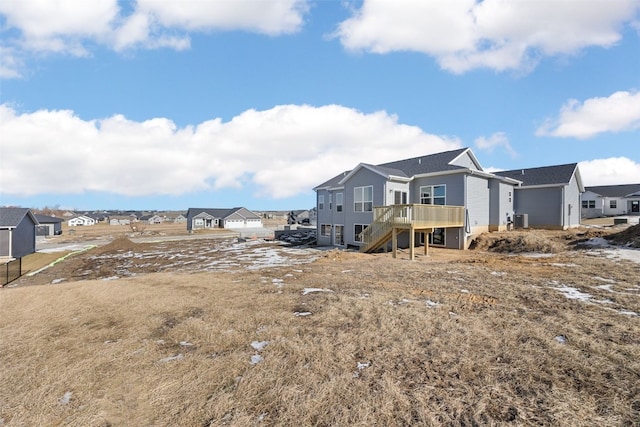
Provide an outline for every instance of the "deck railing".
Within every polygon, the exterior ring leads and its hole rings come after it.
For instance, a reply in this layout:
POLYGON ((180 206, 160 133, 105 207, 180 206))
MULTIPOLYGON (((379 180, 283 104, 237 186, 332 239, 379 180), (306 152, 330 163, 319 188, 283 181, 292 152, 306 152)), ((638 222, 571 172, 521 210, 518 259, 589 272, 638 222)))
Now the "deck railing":
POLYGON ((361 250, 365 252, 373 249, 386 241, 394 228, 422 229, 431 228, 464 227, 464 207, 460 206, 415 204, 403 204, 378 207, 373 208, 373 222, 359 234, 359 238, 362 243, 361 250))

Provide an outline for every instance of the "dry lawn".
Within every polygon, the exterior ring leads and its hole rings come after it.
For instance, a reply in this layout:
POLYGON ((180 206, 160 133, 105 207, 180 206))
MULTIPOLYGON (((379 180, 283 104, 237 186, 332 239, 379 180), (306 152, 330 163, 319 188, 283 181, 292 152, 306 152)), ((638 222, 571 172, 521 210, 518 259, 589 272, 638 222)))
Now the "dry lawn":
MULTIPOLYGON (((155 253, 170 252, 169 246, 116 244, 69 258, 40 274, 20 281, 18 287, 0 290, 0 426, 270 426, 471 425, 640 426, 640 316, 640 278, 640 264, 591 255, 573 245, 586 236, 559 232, 546 236, 555 249, 545 258, 499 253, 478 249, 471 251, 430 250, 432 256, 409 261, 405 252, 396 260, 389 254, 366 255, 341 251, 316 252, 314 262, 253 269, 242 263, 218 271, 186 272, 155 253), (161 272, 145 273, 132 263, 135 254, 161 272), (136 275, 109 280, 119 262, 136 275), (74 281, 93 266, 92 280, 74 281), (54 277, 65 277, 67 281, 51 285, 54 277), (571 299, 578 291, 591 297, 571 299)), ((242 259, 255 252, 211 251, 211 241, 191 242, 187 252, 242 259)), ((311 256, 306 248, 295 260, 311 256)))

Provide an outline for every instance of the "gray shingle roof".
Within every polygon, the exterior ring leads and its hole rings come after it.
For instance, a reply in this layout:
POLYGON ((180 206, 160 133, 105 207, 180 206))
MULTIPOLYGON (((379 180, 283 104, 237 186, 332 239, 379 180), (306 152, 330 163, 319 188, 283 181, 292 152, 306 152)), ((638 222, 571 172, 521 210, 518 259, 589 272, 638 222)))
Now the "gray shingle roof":
POLYGON ((559 165, 506 171, 494 172, 495 175, 512 178, 521 181, 523 187, 532 186, 555 185, 563 185, 568 184, 571 180, 577 167, 577 163, 570 163, 572 164, 559 165))
POLYGON ((51 216, 44 215, 38 214, 34 214, 35 218, 37 219, 40 224, 47 223, 60 223, 64 222, 64 219, 59 218, 51 216))
POLYGON ((460 166, 449 164, 468 148, 462 148, 460 149, 423 156, 397 161, 382 164, 377 166, 404 171, 405 176, 409 177, 420 174, 437 172, 441 172, 460 169, 466 169, 460 166))
MULTIPOLYGON (((366 167, 376 171, 385 176, 395 176, 409 178, 415 175, 427 173, 442 172, 453 170, 463 170, 466 168, 456 165, 451 165, 450 163, 469 148, 462 148, 454 150, 402 160, 376 165, 366 164, 366 167)), ((316 189, 330 187, 328 188, 339 186, 340 181, 352 171, 346 171, 317 186, 316 189)))
MULTIPOLYGON (((16 227, 21 222, 25 215, 31 214, 29 208, 4 207, 0 207, 0 227, 16 227)), ((34 220, 37 221, 34 216, 34 220)))
POLYGON ((623 197, 631 194, 640 191, 640 184, 627 184, 625 185, 616 185, 594 186, 585 187, 586 192, 587 190, 605 197, 623 197))

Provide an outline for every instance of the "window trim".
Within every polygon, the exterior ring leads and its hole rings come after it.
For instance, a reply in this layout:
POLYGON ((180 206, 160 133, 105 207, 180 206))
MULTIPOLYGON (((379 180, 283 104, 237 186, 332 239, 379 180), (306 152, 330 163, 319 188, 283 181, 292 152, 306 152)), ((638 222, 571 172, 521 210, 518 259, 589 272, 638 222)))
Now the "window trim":
POLYGON ((344 236, 344 232, 345 228, 343 224, 335 224, 334 226, 333 243, 334 245, 339 246, 344 246, 345 242, 344 236), (337 230, 339 226, 341 229, 340 239, 341 241, 340 242, 336 242, 337 230))
POLYGON ((343 210, 343 199, 344 201, 343 193, 341 192, 337 193, 336 194, 336 211, 338 212, 342 212, 343 210))
POLYGON ((332 233, 332 225, 330 224, 321 224, 320 229, 320 233, 321 237, 331 237, 332 233), (327 230, 329 231, 324 231, 327 230))
POLYGON ((324 195, 318 195, 318 209, 320 210, 324 210, 324 206, 325 200, 324 195))
POLYGON ((368 227, 368 225, 366 224, 362 224, 354 223, 354 239, 353 237, 354 242, 362 243, 360 242, 362 242, 358 237, 358 236, 362 231, 368 227), (356 227, 361 227, 360 233, 356 232, 356 227))
POLYGON ((612 209, 617 209, 617 200, 610 200, 609 203, 609 208, 612 209))
POLYGON ((369 185, 365 186, 354 187, 354 212, 373 212, 373 185, 369 185), (370 193, 370 199, 366 199, 367 194, 365 193, 370 193), (360 193, 360 197, 358 197, 358 193, 360 193), (371 191, 367 191, 368 188, 371 191), (360 204, 360 210, 358 208, 360 204))
POLYGON ((419 187, 419 192, 420 204, 444 205, 446 205, 446 195, 447 193, 446 184, 437 184, 433 185, 425 185, 419 187), (444 190, 444 196, 436 196, 435 192, 436 187, 442 187, 444 190), (428 199, 423 197, 424 190, 422 189, 426 189, 429 188, 429 195, 428 199), (443 204, 435 203, 435 199, 443 199, 443 204), (425 200, 430 200, 426 203, 425 200))

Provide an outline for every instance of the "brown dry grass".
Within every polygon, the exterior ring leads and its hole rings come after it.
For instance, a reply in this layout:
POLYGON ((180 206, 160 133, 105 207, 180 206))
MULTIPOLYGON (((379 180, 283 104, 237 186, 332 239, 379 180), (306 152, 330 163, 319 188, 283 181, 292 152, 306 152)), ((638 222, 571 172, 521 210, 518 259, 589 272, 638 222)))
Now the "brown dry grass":
MULTIPOLYGON (((410 263, 404 250, 395 261, 390 254, 367 255, 340 251, 325 251, 319 260, 310 264, 253 271, 241 268, 229 272, 140 274, 128 279, 83 281, 0 290, 0 348, 0 417, 6 426, 39 425, 92 426, 143 425, 147 426, 354 425, 561 425, 635 426, 640 418, 640 318, 622 314, 621 310, 640 312, 640 268, 636 264, 592 256, 565 248, 548 258, 533 258, 480 251, 431 250, 431 255, 410 263), (594 295, 589 302, 567 299, 556 288, 568 285, 594 295), (251 348, 252 341, 269 341, 261 352, 251 348), (304 287, 332 290, 302 295, 304 287), (265 360, 251 365, 251 356, 259 353, 265 360), (60 402, 71 391, 69 403, 60 402)), ((57 276, 86 268, 98 252, 89 251, 52 268, 57 276)), ((120 254, 122 241, 102 254, 120 254)), ((560 232, 548 237, 556 242, 566 238, 560 232)), ((125 250, 143 250, 141 244, 125 250)))

